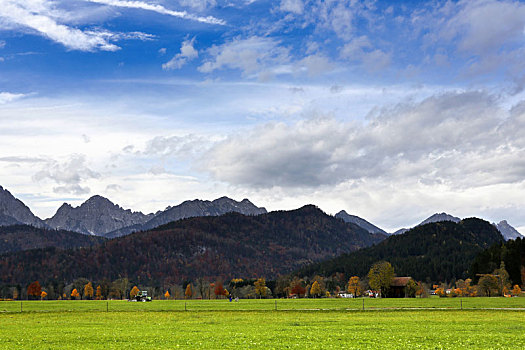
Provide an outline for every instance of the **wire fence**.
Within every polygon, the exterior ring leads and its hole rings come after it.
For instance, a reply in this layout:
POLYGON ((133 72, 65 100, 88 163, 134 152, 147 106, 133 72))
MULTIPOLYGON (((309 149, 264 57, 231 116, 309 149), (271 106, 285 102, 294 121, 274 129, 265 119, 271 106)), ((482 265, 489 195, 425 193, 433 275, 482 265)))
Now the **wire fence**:
POLYGON ((241 299, 237 301, 222 300, 156 300, 149 302, 132 302, 116 300, 60 300, 54 301, 0 301, 0 313, 31 312, 211 312, 215 311, 228 312, 251 311, 373 311, 400 310, 502 310, 525 311, 525 298, 428 298, 406 299, 375 299, 371 298, 337 299, 333 298, 319 299, 241 299))

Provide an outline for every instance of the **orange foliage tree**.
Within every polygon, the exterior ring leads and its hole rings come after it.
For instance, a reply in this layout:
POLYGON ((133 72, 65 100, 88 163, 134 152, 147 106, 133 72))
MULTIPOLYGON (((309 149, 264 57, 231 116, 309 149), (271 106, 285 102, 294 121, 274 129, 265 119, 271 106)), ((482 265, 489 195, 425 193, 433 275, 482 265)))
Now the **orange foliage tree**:
POLYGON ((166 291, 166 293, 164 295, 165 298, 168 299, 170 298, 170 294, 169 291, 166 291))
POLYGON ((76 298, 80 297, 80 295, 77 289, 73 289, 71 293, 71 297, 76 299, 76 298))
POLYGON ((93 287, 91 282, 88 282, 84 287, 84 297, 91 299, 93 297, 94 291, 93 287))
POLYGON ((130 298, 132 299, 136 297, 140 291, 138 287, 136 286, 134 286, 130 292, 130 298))
POLYGON ((98 286, 97 287, 95 297, 96 300, 102 300, 102 289, 100 285, 98 286))
POLYGON ((360 280, 358 276, 354 276, 350 278, 348 282, 347 291, 355 296, 360 296, 362 292, 360 280))
POLYGON ((192 287, 191 289, 191 284, 188 283, 185 291, 185 295, 186 299, 191 299, 193 294, 192 287))
POLYGON ((215 283, 214 293, 216 296, 216 297, 225 295, 225 290, 221 281, 215 283))
POLYGON ((27 289, 27 293, 29 296, 33 296, 35 298, 41 297, 41 293, 42 291, 40 283, 37 280, 29 285, 27 289))
POLYGON ((41 300, 45 299, 46 298, 48 294, 44 291, 42 291, 41 294, 41 300))

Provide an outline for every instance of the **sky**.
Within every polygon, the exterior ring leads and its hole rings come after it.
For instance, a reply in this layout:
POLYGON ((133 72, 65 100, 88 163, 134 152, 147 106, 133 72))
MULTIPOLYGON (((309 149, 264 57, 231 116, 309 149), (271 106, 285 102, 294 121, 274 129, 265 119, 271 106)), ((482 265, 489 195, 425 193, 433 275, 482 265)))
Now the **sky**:
POLYGON ((341 210, 362 217, 388 231, 413 226, 434 213, 444 212, 461 217, 479 216, 492 222, 505 220, 525 234, 525 1, 501 0, 433 1, 227 0, 0 0, 0 184, 43 218, 51 217, 64 201, 76 206, 97 193, 124 207, 149 214, 189 199, 246 198, 270 210, 293 209, 313 203, 331 215, 341 210))

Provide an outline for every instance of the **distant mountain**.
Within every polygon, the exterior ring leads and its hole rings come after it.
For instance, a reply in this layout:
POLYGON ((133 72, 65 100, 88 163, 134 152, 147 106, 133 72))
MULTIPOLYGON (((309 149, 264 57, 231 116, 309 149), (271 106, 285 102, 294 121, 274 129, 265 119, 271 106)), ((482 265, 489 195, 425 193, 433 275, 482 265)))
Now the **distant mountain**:
MULTIPOLYGON (((419 224, 415 227, 429 223, 439 222, 446 221, 456 222, 457 223, 461 221, 461 219, 448 214, 443 212, 444 213, 437 213, 432 215, 426 219, 419 224)), ((398 235, 406 233, 406 232, 410 230, 406 228, 402 228, 391 234, 394 235, 398 235)))
POLYGON ((503 220, 498 223, 494 223, 494 224, 501 233, 505 239, 505 240, 509 240, 519 238, 524 238, 524 236, 513 227, 505 220, 503 220))
POLYGON ((210 280, 220 279, 264 277, 271 278, 290 272, 305 264, 322 260, 378 243, 384 239, 384 235, 370 233, 354 224, 344 222, 326 214, 314 206, 309 205, 293 211, 280 211, 254 216, 247 216, 237 213, 230 213, 220 216, 196 217, 175 221, 150 231, 127 235, 90 248, 63 251, 54 249, 33 250, 5 255, 0 260, 0 283, 27 283, 38 279, 42 283, 52 279, 66 282, 82 276, 96 282, 105 278, 112 280, 122 277, 128 277, 136 283, 161 285, 204 277, 210 280))
POLYGON ((346 222, 350 222, 355 224, 366 230, 371 233, 379 233, 383 234, 388 235, 388 233, 378 227, 363 219, 357 216, 348 214, 345 210, 342 210, 335 215, 336 218, 339 218, 346 222))
POLYGON ((21 201, 13 196, 11 193, 0 186, 0 226, 4 226, 16 224, 26 224, 38 227, 46 227, 45 223, 33 214, 29 208, 21 201))
POLYGON ((55 248, 68 249, 93 246, 104 242, 105 238, 89 236, 80 233, 57 230, 44 229, 26 225, 14 225, 6 227, 0 227, 0 254, 40 248, 55 247, 55 248))
POLYGON ((134 212, 124 209, 105 198, 97 195, 90 198, 77 208, 65 203, 61 206, 53 217, 45 220, 46 224, 55 229, 60 229, 77 232, 85 234, 103 236, 107 233, 124 227, 136 224, 143 224, 153 217, 153 214, 147 215, 140 212, 134 212))
POLYGON ((205 216, 219 216, 231 212, 235 212, 246 215, 257 215, 267 213, 266 209, 261 207, 257 207, 247 199, 244 199, 240 202, 234 200, 227 197, 222 197, 212 201, 202 200, 196 200, 186 201, 174 207, 169 207, 164 211, 156 213, 154 217, 142 224, 137 224, 119 229, 104 235, 109 238, 117 237, 129 234, 133 232, 149 230, 164 224, 186 218, 205 216))
POLYGON ((434 214, 420 223, 419 225, 424 225, 428 223, 440 222, 445 221, 451 221, 457 223, 461 221, 461 219, 448 214, 443 212, 444 213, 438 213, 434 214))
POLYGON ((397 275, 413 277, 417 280, 431 282, 449 282, 455 279, 471 277, 471 265, 477 255, 485 249, 496 243, 503 242, 503 238, 499 231, 491 224, 483 220, 475 218, 469 218, 456 223, 449 220, 419 225, 401 235, 392 235, 379 244, 351 253, 344 254, 339 257, 310 265, 295 272, 299 276, 312 276, 317 274, 326 276, 330 276, 337 272, 344 273, 347 279, 354 275, 365 277, 373 263, 382 260, 390 262, 394 268, 397 275))

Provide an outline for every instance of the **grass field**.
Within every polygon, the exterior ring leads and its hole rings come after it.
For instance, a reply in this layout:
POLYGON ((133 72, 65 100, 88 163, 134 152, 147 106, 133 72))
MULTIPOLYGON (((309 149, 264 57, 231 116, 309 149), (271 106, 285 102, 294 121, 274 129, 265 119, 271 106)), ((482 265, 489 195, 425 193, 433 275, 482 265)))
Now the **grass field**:
POLYGON ((205 348, 214 349, 249 348, 318 349, 335 348, 368 349, 391 348, 458 349, 462 348, 489 349, 525 349, 525 310, 525 298, 477 298, 463 299, 464 310, 456 310, 460 299, 431 299, 365 299, 365 312, 358 310, 362 305, 362 299, 277 300, 277 312, 274 300, 242 300, 236 303, 223 300, 157 301, 150 303, 133 303, 122 301, 36 301, 23 303, 24 312, 20 312, 20 302, 0 302, 0 349, 59 349, 82 348, 94 349, 139 348, 205 348), (499 310, 483 310, 479 308, 506 308, 499 310), (426 308, 417 310, 406 308, 426 308))

